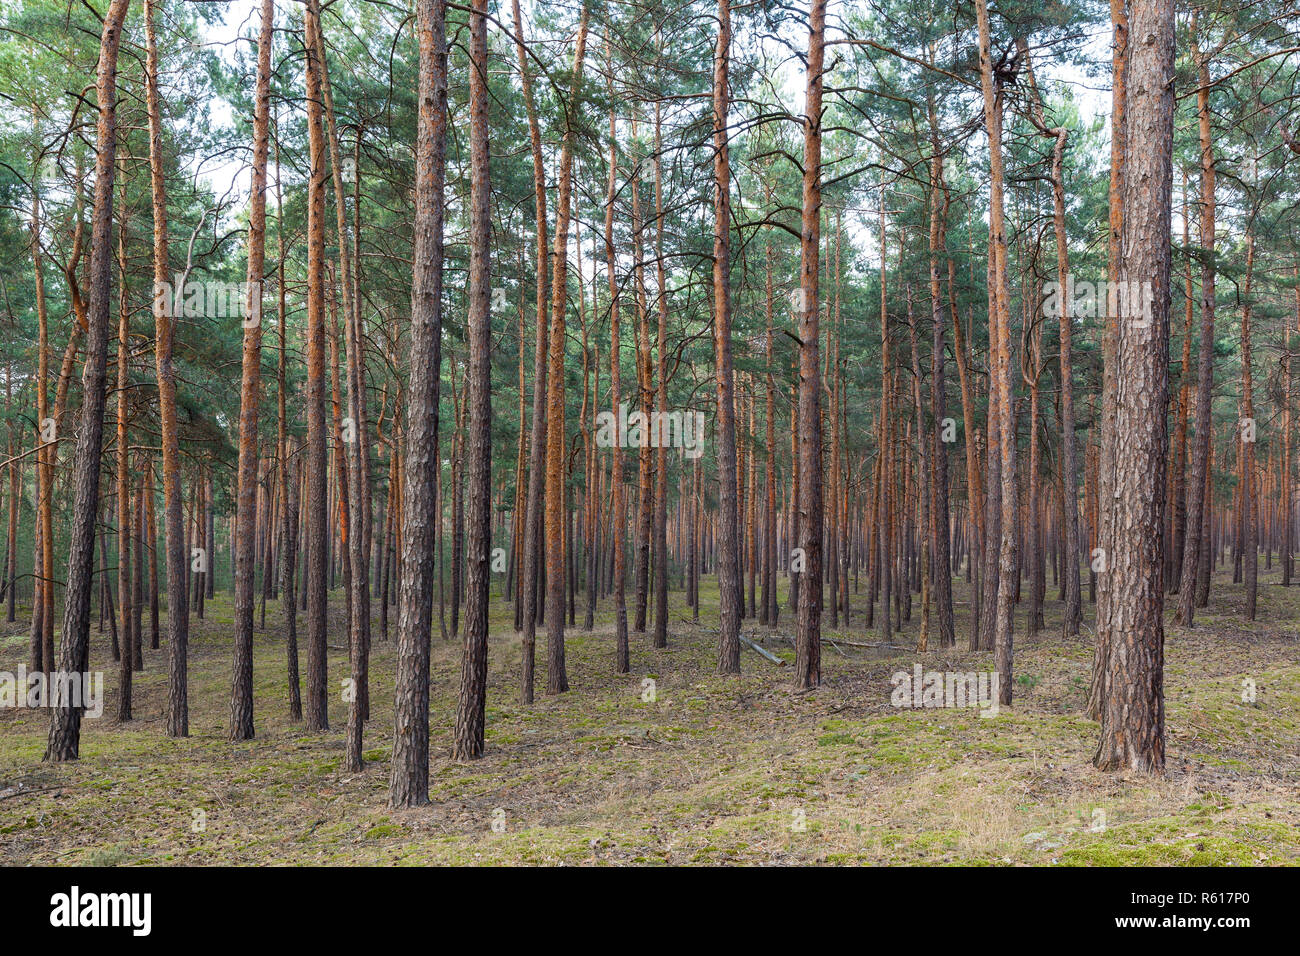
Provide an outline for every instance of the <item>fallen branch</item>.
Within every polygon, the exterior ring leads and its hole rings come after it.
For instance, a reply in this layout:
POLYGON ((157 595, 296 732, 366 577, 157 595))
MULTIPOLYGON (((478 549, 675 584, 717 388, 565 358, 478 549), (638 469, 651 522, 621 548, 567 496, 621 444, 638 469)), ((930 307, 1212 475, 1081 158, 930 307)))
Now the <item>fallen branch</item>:
POLYGON ((762 656, 769 661, 780 666, 785 666, 786 662, 760 646, 740 633, 738 636, 742 643, 762 656))
POLYGON ((847 656, 843 650, 839 646, 836 641, 828 636, 827 635, 824 639, 833 647, 835 651, 843 657, 847 658, 847 656))
MULTIPOLYGON (((911 645, 906 645, 884 642, 866 642, 852 641, 841 638, 836 638, 833 642, 852 647, 865 648, 881 648, 911 650, 916 649, 911 645)), ((826 636, 826 640, 832 640, 826 636)))
MULTIPOLYGON (((859 648, 881 648, 905 650, 915 650, 914 646, 883 642, 865 642, 848 640, 843 638, 832 638, 828 635, 823 635, 823 640, 833 644, 859 648)), ((795 641, 793 636, 774 632, 774 636, 782 639, 794 645, 795 641)))
POLYGON ((7 792, 0 793, 0 800, 26 795, 52 791, 57 790, 62 790, 64 785, 56 785, 52 786, 39 788, 20 788, 7 792))

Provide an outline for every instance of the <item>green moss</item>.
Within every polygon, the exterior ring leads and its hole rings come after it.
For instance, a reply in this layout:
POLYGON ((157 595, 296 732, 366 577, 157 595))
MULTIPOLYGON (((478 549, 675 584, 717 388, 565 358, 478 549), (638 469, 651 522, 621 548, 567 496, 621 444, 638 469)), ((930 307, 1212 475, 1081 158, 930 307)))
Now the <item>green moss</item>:
MULTIPOLYGON (((226 737, 229 702, 229 598, 220 594, 191 634, 191 737, 176 741, 163 735, 167 651, 146 651, 146 671, 135 680, 137 722, 87 721, 80 762, 56 766, 41 763, 47 725, 41 715, 0 711, 0 792, 18 781, 44 791, 0 800, 0 860, 6 863, 169 862, 191 865, 280 863, 414 865, 792 862, 969 864, 1300 864, 1300 809, 1279 797, 1300 769, 1292 742, 1300 737, 1300 672, 1291 638, 1274 623, 1252 630, 1249 642, 1228 641, 1207 627, 1170 635, 1166 681, 1170 776, 1161 781, 1098 773, 1088 764, 1098 728, 1081 714, 1091 656, 1087 643, 1029 639, 1016 649, 1021 675, 1016 705, 987 720, 973 710, 893 710, 881 690, 890 671, 911 665, 918 655, 847 651, 823 659, 827 682, 811 695, 790 694, 789 673, 746 655, 741 677, 715 677, 716 632, 679 622, 690 613, 672 593, 669 649, 634 648, 632 675, 611 674, 612 613, 602 605, 593 631, 568 643, 571 692, 518 704, 520 652, 507 604, 492 601, 487 750, 482 760, 456 764, 449 759, 459 674, 459 643, 435 641, 430 667, 430 806, 394 814, 387 807, 395 643, 375 640, 372 662, 372 716, 365 729, 364 772, 347 772, 342 765, 346 708, 331 696, 329 733, 308 733, 286 718, 282 636, 259 631, 255 643, 256 740, 232 746, 226 737), (1240 703, 1240 674, 1257 681, 1257 707, 1240 703), (1112 825, 1100 834, 1090 830, 1092 809, 1103 808, 1112 825), (641 701, 641 681, 649 673, 658 683, 658 700, 641 701), (489 828, 496 807, 508 808, 505 834, 489 828), (206 831, 190 830, 194 809, 207 812, 206 831)), ((954 670, 988 669, 988 654, 945 651, 954 670)), ((25 639, 0 652, 0 669, 12 669, 25 654, 25 639)), ((347 674, 346 652, 330 653, 331 688, 347 674)), ((716 586, 704 580, 702 620, 716 607, 716 586)), ((1275 597, 1300 616, 1300 588, 1275 597)), ((106 637, 92 633, 92 660, 106 660, 106 637)), ((107 671, 108 712, 115 704, 115 673, 107 671)), ((918 622, 916 614, 897 640, 908 643, 918 622)), ((1237 621, 1224 615, 1221 626, 1237 634, 1237 621)))
POLYGON ((120 844, 91 849, 85 852, 80 861, 84 866, 97 867, 116 866, 124 862, 130 857, 126 847, 120 844))

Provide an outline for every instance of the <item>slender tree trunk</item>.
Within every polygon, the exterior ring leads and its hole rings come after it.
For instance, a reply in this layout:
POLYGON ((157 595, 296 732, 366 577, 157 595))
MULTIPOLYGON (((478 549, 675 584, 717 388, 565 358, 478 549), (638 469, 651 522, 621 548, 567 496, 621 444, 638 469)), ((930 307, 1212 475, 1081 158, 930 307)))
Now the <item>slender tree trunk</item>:
POLYGON ((548 304, 549 300, 549 270, 547 224, 546 173, 542 150, 540 129, 525 45, 519 0, 512 0, 512 11, 521 83, 528 120, 533 173, 536 241, 536 332, 534 356, 533 406, 529 443, 529 475, 524 524, 524 574, 521 585, 523 641, 523 671, 521 697, 524 703, 531 704, 534 698, 535 649, 539 588, 539 563, 542 557, 543 535, 543 502, 547 425, 547 373, 549 354, 548 304))
POLYGON ((325 405, 326 376, 325 287, 324 239, 326 154, 324 141, 321 81, 323 52, 320 47, 319 0, 308 0, 304 22, 307 125, 310 165, 308 184, 306 362, 307 376, 305 411, 307 426, 307 473, 306 526, 307 674, 305 723, 308 731, 328 730, 327 655, 327 596, 329 565, 327 550, 329 537, 328 438, 325 405))
POLYGON ((668 295, 664 254, 664 212, 662 170, 660 155, 662 148, 661 113, 660 104, 656 101, 654 131, 655 153, 654 167, 656 231, 655 246, 656 250, 658 297, 657 305, 658 323, 656 350, 658 391, 655 403, 661 414, 656 453, 655 473, 656 477, 653 550, 655 619, 652 641, 655 648, 667 647, 668 584, 667 509, 667 360, 668 295))
POLYGON ((881 290, 881 338, 882 374, 877 465, 879 496, 876 543, 878 573, 877 578, 881 591, 881 618, 878 624, 882 641, 888 643, 892 641, 893 616, 889 606, 892 589, 892 570, 891 475, 892 457, 890 424, 892 411, 892 373, 887 301, 886 226, 885 191, 882 183, 880 190, 879 231, 881 254, 880 278, 881 290))
POLYGON ((1256 481, 1255 446, 1256 429, 1253 395, 1251 340, 1252 301, 1251 297, 1255 252, 1255 239, 1252 225, 1247 227, 1246 238, 1247 252, 1240 331, 1241 353, 1241 420, 1239 424, 1238 435, 1242 464, 1241 485, 1241 509, 1244 534, 1243 548, 1245 596, 1245 616, 1248 621, 1256 618, 1258 587, 1258 555, 1259 533, 1255 485, 1256 481))
MULTIPOLYGON (((715 372, 717 387, 717 453, 719 484, 719 549, 718 572, 720 599, 720 620, 718 667, 720 673, 740 673, 740 661, 738 584, 739 580, 739 538, 737 504, 736 443, 731 328, 730 253, 730 170, 728 146, 730 15, 730 0, 718 0, 718 27, 713 76, 714 207, 713 270, 715 372)), ((819 239, 814 231, 812 261, 813 310, 816 309, 816 247, 819 239)), ((814 684, 819 680, 819 661, 811 661, 804 679, 814 684)), ((820 130, 820 102, 816 102, 818 113, 807 122, 820 130)), ((820 194, 814 182, 812 200, 819 206, 820 194)), ((816 90, 820 95, 820 60, 817 65, 816 90)), ((811 635, 816 636, 818 616, 814 614, 811 635)), ((824 2, 814 0, 814 17, 818 8, 824 10, 824 2)), ((802 282, 806 287, 808 263, 804 262, 802 282)), ((813 159, 819 159, 819 132, 813 159)), ((813 344, 813 369, 817 368, 816 348, 813 344)), ((805 181, 805 205, 809 200, 808 185, 805 181)), ((816 333, 816 315, 811 326, 816 333)), ((820 468, 820 447, 818 443, 818 464, 820 468)))
POLYGON ((390 804, 394 807, 412 807, 428 803, 429 743, 429 670, 436 527, 436 477, 440 469, 438 453, 441 311, 443 275, 443 199, 447 97, 447 62, 444 0, 418 0, 416 8, 419 46, 419 106, 416 149, 415 238, 411 317, 411 376, 408 401, 408 435, 404 459, 403 550, 395 703, 395 729, 390 786, 390 804))
MULTIPOLYGON (((1286 325, 1284 335, 1283 368, 1284 383, 1282 472, 1280 477, 1282 516, 1281 544, 1282 584, 1288 587, 1292 584, 1294 527, 1293 521, 1294 505, 1292 446, 1292 425, 1293 375, 1291 347, 1291 326, 1286 325)), ((1300 327, 1300 263, 1293 267, 1292 278, 1296 284, 1295 291, 1296 324, 1300 327)), ((11 617, 12 621, 12 575, 11 571, 11 617)))
MULTIPOLYGON (((1091 574, 1092 587, 1096 593, 1096 638, 1088 711, 1090 719, 1102 720, 1102 709, 1108 694, 1105 683, 1109 674, 1110 565, 1114 550, 1112 535, 1114 464, 1110 456, 1114 446, 1105 439, 1114 429, 1118 331, 1115 317, 1107 314, 1102 335, 1103 371, 1101 406, 1101 440, 1097 455, 1097 511, 1093 555, 1100 559, 1107 571, 1091 574)), ((1111 15, 1114 38, 1112 46, 1112 102, 1111 171, 1109 187, 1108 280, 1117 283, 1119 279, 1120 251, 1124 211, 1122 198, 1128 163, 1127 92, 1129 65, 1130 4, 1125 0, 1111 0, 1111 15)))
POLYGON ((1065 224, 1066 208, 1063 163, 1069 132, 1066 127, 1047 127, 1036 83, 1033 78, 1027 41, 1019 38, 1018 45, 1025 61, 1032 90, 1034 111, 1040 133, 1054 138, 1051 171, 1053 194, 1053 220, 1057 259, 1057 278, 1060 300, 1064 304, 1059 319, 1060 412, 1062 443, 1060 468, 1063 486, 1063 511, 1062 544, 1066 557, 1065 563, 1063 636, 1069 638, 1078 636, 1082 613, 1079 571, 1079 545, 1076 446, 1074 430, 1072 354, 1073 319, 1066 298, 1069 280, 1068 243, 1065 224))
MULTIPOLYGON (((1187 506, 1188 423, 1190 407, 1191 371, 1191 347, 1194 313, 1194 286, 1190 240, 1190 210, 1188 200, 1188 175, 1184 169, 1182 180, 1183 247, 1186 258, 1186 271, 1184 289, 1185 314, 1180 372, 1180 387, 1173 457, 1170 551, 1168 558, 1167 590, 1175 594, 1180 591, 1182 566, 1186 544, 1187 506)), ((1283 407, 1284 420, 1288 411, 1283 407)))
POLYGON ((296 583, 297 574, 299 497, 301 460, 293 451, 287 431, 286 371, 287 354, 284 221, 279 169, 278 120, 277 115, 276 157, 277 225, 278 258, 277 269, 277 326, 279 333, 279 349, 277 359, 277 403, 280 497, 284 504, 281 529, 280 594, 286 633, 286 667, 291 721, 302 720, 302 714, 297 635, 297 606, 296 583), (293 478, 290 478, 290 458, 294 461, 293 478))
POLYGON ((952 565, 949 514, 948 444, 943 437, 947 427, 946 408, 943 302, 939 269, 940 250, 945 246, 949 205, 942 183, 943 154, 939 148, 935 106, 931 97, 928 103, 932 143, 929 244, 930 250, 929 272, 932 321, 931 401, 933 433, 932 521, 933 525, 935 602, 938 619, 939 646, 943 648, 955 646, 952 589, 952 565))
POLYGON ((247 285, 245 292, 238 461, 234 569, 234 657, 229 734, 232 741, 254 738, 253 704, 253 608, 257 519, 258 413, 261 397, 262 282, 265 256, 267 165, 269 150, 269 121, 271 50, 274 21, 274 0, 262 0, 254 110, 252 182, 250 198, 247 285))
MULTIPOLYGON (((52 630, 53 603, 52 508, 52 462, 57 446, 48 447, 46 425, 52 423, 57 430, 57 420, 50 418, 48 394, 48 370, 49 354, 47 301, 44 288, 41 243, 41 200, 38 176, 33 185, 31 239, 34 274, 34 289, 38 318, 37 425, 35 434, 37 503, 34 526, 35 540, 30 664, 32 672, 54 673, 52 630)), ((74 218, 76 232, 74 257, 79 255, 81 240, 81 187, 79 182, 74 218)), ((39 135, 39 125, 35 125, 34 134, 39 135)), ((48 707, 48 699, 41 703, 48 707)))
POLYGON ((120 658, 119 703, 117 716, 120 723, 132 720, 132 679, 135 662, 137 637, 133 632, 132 597, 132 545, 133 537, 129 459, 129 401, 130 317, 127 284, 125 225, 127 211, 124 190, 118 230, 119 288, 119 308, 117 366, 116 492, 118 511, 118 586, 122 642, 120 658))
POLYGON ((490 266, 491 227, 487 71, 487 0, 474 0, 470 21, 470 145, 471 149, 470 264, 468 299, 468 513, 466 625, 453 755, 462 760, 480 757, 484 750, 492 503, 491 499, 490 266))
MULTIPOLYGON (((360 359, 357 277, 349 248, 342 159, 325 43, 319 18, 315 21, 320 59, 326 142, 329 150, 339 252, 339 274, 344 313, 344 348, 347 358, 348 424, 342 434, 344 447, 339 448, 335 458, 339 479, 341 552, 340 557, 343 566, 349 641, 349 657, 353 689, 349 710, 347 766, 354 771, 362 770, 361 747, 362 724, 368 716, 369 581, 365 569, 368 543, 369 507, 368 442, 364 400, 360 399, 364 371, 360 359)), ((338 330, 335 320, 332 344, 333 388, 337 421, 339 404, 337 345, 338 330)), ((356 219, 352 242, 359 243, 360 211, 360 178, 354 165, 356 219)))
MULTIPOLYGON (((117 140, 116 112, 118 51, 129 0, 112 0, 104 17, 97 71, 96 91, 98 108, 95 184, 87 335, 81 416, 73 468, 74 494, 66 593, 58 672, 78 680, 88 672, 90 607, 104 414, 108 328, 111 288, 113 196, 117 140)), ((57 762, 78 759, 82 708, 51 693, 50 704, 54 707, 45 759, 57 762)))
POLYGON ((774 249, 769 241, 765 249, 765 315, 767 328, 765 345, 766 379, 766 449, 764 533, 763 608, 762 623, 775 627, 778 621, 779 605, 777 594, 777 542, 775 392, 773 372, 774 325, 773 306, 773 267, 774 249))
POLYGON ((547 382, 547 431, 545 484, 548 672, 547 694, 558 694, 568 690, 564 651, 564 622, 566 589, 564 460, 565 456, 565 378, 564 374, 568 247, 571 206, 574 129, 572 121, 580 88, 587 36, 588 8, 584 2, 576 43, 568 102, 564 105, 566 119, 561 146, 557 216, 552 259, 551 304, 547 382))
MULTIPOLYGON (((610 103, 609 122, 609 163, 604 230, 605 253, 610 300, 610 336, 611 409, 617 427, 621 404, 621 367, 619 283, 616 274, 616 258, 613 238, 614 204, 617 193, 617 126, 614 108, 612 43, 607 36, 605 47, 607 63, 607 89, 610 103)), ((621 442, 616 435, 611 450, 611 518, 613 558, 612 563, 615 612, 615 673, 627 673, 630 669, 626 596, 625 517, 624 487, 621 442)))
POLYGON ((918 495, 918 535, 920 542, 919 568, 921 580, 920 596, 921 602, 921 618, 917 641, 917 651, 927 651, 930 626, 932 533, 930 508, 932 493, 931 481, 930 438, 925 422, 922 398, 922 373, 915 316, 912 307, 911 287, 908 286, 908 301, 909 339, 912 363, 913 397, 919 464, 917 477, 918 495))
POLYGON ((1202 545, 1202 527, 1209 521, 1210 505, 1205 490, 1209 482, 1214 353, 1216 254, 1216 164, 1209 106, 1210 79, 1208 58, 1201 52, 1195 36, 1196 16, 1193 17, 1192 55, 1197 67, 1197 107, 1201 168, 1200 242, 1202 261, 1200 342, 1199 346, 1195 433, 1191 469, 1188 479, 1186 528, 1178 608, 1173 622, 1177 625, 1192 627, 1202 545))
POLYGON ((143 570, 145 545, 144 538, 144 477, 142 473, 135 496, 133 519, 133 548, 135 552, 132 579, 133 603, 132 624, 134 671, 144 671, 143 655, 142 621, 143 601, 143 570))
MULTIPOLYGON (((649 444, 650 419, 653 409, 653 360, 650 343, 647 298, 644 276, 643 230, 645 226, 641 210, 640 193, 643 157, 634 155, 631 160, 637 173, 629 184, 631 196, 632 266, 635 315, 635 358, 639 407, 645 418, 636 447, 638 486, 636 500, 636 526, 634 538, 634 599, 633 632, 646 633, 652 529, 653 523, 654 473, 653 451, 649 444)), ((634 144, 641 141, 635 106, 631 118, 631 139, 634 144)))
POLYGON ((145 19, 148 50, 146 67, 153 230, 154 317, 164 502, 164 521, 169 667, 167 719, 167 735, 175 737, 188 736, 188 565, 185 547, 184 514, 184 492, 182 487, 173 349, 175 326, 170 292, 164 167, 157 44, 154 35, 154 0, 148 0, 145 19))
POLYGON ((1010 300, 1003 205, 1002 125, 1000 91, 995 90, 990 51, 990 26, 986 0, 975 0, 980 39, 981 83, 990 155, 990 240, 994 311, 990 321, 991 344, 991 398, 996 392, 1001 486, 1001 540, 995 626, 995 661, 1000 680, 1000 704, 1010 705, 1012 697, 1012 618, 1017 560, 1015 449, 1015 434, 1010 365, 1010 300))
POLYGON ((803 550, 805 562, 800 578, 800 594, 796 622, 796 655, 794 683, 797 688, 815 688, 821 681, 822 544, 823 522, 819 331, 820 304, 818 291, 821 199, 822 103, 826 0, 812 0, 810 10, 806 92, 801 234, 799 342, 799 452, 801 477, 799 547, 803 550))

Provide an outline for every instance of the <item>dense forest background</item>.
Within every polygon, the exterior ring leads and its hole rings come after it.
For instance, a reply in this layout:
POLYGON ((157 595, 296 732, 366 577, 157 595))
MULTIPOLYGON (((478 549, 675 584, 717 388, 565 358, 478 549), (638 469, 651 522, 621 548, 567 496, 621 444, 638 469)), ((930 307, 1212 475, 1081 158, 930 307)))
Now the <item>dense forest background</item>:
MULTIPOLYGON (((34 672, 112 670, 110 717, 159 720, 154 738, 188 736, 192 693, 227 701, 221 736, 250 741, 267 713, 318 732, 344 720, 348 771, 389 759, 388 801, 399 808, 429 801, 430 720, 456 759, 482 757, 496 707, 569 691, 566 644, 610 674, 652 675, 674 642, 704 639, 703 674, 766 670, 778 659, 798 692, 878 651, 976 655, 1000 677, 1000 704, 1032 691, 1015 668, 1017 641, 1070 648, 1086 677, 1066 709, 1088 717, 1100 769, 1165 770, 1165 626, 1289 620, 1291 606, 1264 585, 1294 583, 1293 331, 1300 336, 1300 14, 1287 2, 840 3, 434 2, 223 3, 1 0, 0 14, 0 366, 4 379, 0 513, 8 520, 0 579, 12 658, 34 672), (430 704, 430 644, 459 648, 443 710, 430 704), (508 678, 488 666, 505 639, 508 678)), ((46 759, 80 757, 80 708, 50 709, 46 759)))

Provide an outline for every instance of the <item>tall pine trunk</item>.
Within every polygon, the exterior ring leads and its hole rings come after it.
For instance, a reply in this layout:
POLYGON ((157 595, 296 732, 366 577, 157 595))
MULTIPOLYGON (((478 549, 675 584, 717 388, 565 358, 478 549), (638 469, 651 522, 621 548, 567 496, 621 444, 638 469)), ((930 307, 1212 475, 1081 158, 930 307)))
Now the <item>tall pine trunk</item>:
POLYGON ((265 257, 267 165, 269 150, 269 123, 271 48, 274 22, 274 0, 262 0, 254 110, 252 182, 250 200, 247 281, 244 315, 234 563, 234 657, 229 734, 231 740, 245 740, 254 737, 253 706, 253 609, 257 520, 258 412, 261 396, 262 281, 265 257))
POLYGON ((470 21, 470 116, 471 188, 469 228, 470 262, 468 297, 468 370, 467 395, 468 479, 466 564, 467 576, 466 621, 453 757, 463 760, 481 757, 484 747, 488 638, 488 606, 490 577, 491 515, 490 274, 490 245, 491 241, 487 69, 487 0, 474 0, 470 21))
POLYGON ((797 507, 800 514, 798 547, 802 549, 804 558, 796 620, 796 655, 794 683, 797 688, 815 688, 821 681, 822 544, 823 532, 822 441, 820 396, 819 315, 819 262, 821 194, 822 103, 826 0, 812 0, 810 11, 805 115, 801 234, 799 318, 799 451, 801 483, 797 507))
POLYGON ((1173 0, 1131 0, 1130 17, 1132 35, 1143 39, 1132 48, 1126 81, 1125 118, 1128 164, 1123 186, 1119 270, 1121 288, 1150 287, 1150 309, 1141 295, 1122 300, 1116 328, 1115 381, 1125 383, 1116 393, 1114 421, 1104 435, 1114 469, 1111 529, 1114 537, 1107 565, 1109 615, 1099 618, 1099 639, 1109 648, 1100 713, 1100 741, 1093 761, 1102 770, 1127 769, 1158 773, 1164 769, 1163 628, 1163 563, 1167 455, 1168 327, 1170 310, 1172 163, 1174 109, 1175 12, 1173 0))
MULTIPOLYGON (((718 0, 718 27, 713 76, 714 208, 713 273, 715 371, 717 391, 717 453, 719 484, 718 546, 718 572, 720 607, 718 666, 719 673, 740 673, 739 618, 739 536, 737 506, 737 468, 731 328, 730 253, 730 169, 728 147, 730 12, 730 0, 718 0)), ((816 272, 816 254, 814 250, 812 271, 816 272)), ((820 116, 810 119, 810 125, 819 123, 820 116)), ((816 88, 820 93, 820 68, 816 88)), ((815 0, 814 12, 820 3, 815 0)))
MULTIPOLYGON (((129 0, 112 0, 103 21, 96 81, 97 106, 95 193, 93 212, 87 337, 80 424, 73 466, 74 492, 66 591, 58 672, 78 680, 88 671, 90 611, 104 418, 108 328, 111 289, 113 197, 117 141, 117 58, 129 0)), ((50 704, 54 706, 45 759, 53 761, 74 760, 79 754, 82 707, 51 693, 50 704)))
POLYGON ((411 317, 411 377, 408 394, 408 430, 402 480, 402 550, 397 673, 394 705, 395 725, 389 804, 398 808, 428 804, 429 744, 429 669, 435 549, 437 534, 436 487, 440 464, 438 455, 441 313, 443 274, 443 200, 447 98, 447 62, 444 0, 418 0, 416 9, 419 62, 413 273, 411 317))

